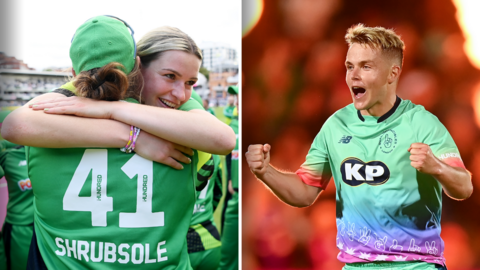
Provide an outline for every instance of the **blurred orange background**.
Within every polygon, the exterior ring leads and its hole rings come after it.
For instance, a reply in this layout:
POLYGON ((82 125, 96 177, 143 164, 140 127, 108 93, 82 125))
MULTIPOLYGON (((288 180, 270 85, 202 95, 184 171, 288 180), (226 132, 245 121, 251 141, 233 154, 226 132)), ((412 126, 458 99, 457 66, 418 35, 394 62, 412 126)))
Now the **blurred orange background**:
MULTIPOLYGON (((466 166, 472 172, 475 191, 469 200, 459 202, 443 196, 442 230, 448 270, 480 269, 480 178, 480 158, 479 121, 475 117, 477 111, 480 117, 480 70, 474 66, 474 59, 465 53, 464 46, 467 37, 474 34, 463 25, 465 17, 459 11, 460 0, 405 0, 401 1, 367 0, 264 0, 262 14, 257 24, 242 39, 242 153, 246 152, 249 144, 268 143, 272 144, 271 163, 281 169, 295 171, 303 162, 313 140, 325 120, 337 110, 352 102, 345 80, 345 56, 348 49, 344 39, 347 28, 357 23, 396 29, 406 43, 405 62, 397 93, 400 97, 421 105, 437 116, 447 128, 456 142, 466 166)), ((281 202, 260 182, 253 177, 243 157, 242 182, 242 261, 243 269, 341 269, 343 264, 337 261, 335 209, 335 187, 332 181, 327 189, 311 207, 300 209, 291 207, 281 202)), ((480 22, 473 27, 480 33, 480 22)), ((243 13, 248 2, 244 1, 243 13)))

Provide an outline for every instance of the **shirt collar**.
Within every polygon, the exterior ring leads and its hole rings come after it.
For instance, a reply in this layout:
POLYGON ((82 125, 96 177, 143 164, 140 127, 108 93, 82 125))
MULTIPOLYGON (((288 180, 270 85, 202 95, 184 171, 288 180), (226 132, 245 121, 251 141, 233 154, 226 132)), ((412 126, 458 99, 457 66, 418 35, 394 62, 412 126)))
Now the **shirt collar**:
MULTIPOLYGON (((401 100, 397 95, 396 100, 396 101, 393 107, 387 112, 379 118, 378 117, 377 123, 380 123, 384 121, 394 113, 400 104, 401 102, 401 100)), ((359 119, 363 122, 365 122, 365 119, 361 113, 360 110, 357 110, 357 114, 359 119)))

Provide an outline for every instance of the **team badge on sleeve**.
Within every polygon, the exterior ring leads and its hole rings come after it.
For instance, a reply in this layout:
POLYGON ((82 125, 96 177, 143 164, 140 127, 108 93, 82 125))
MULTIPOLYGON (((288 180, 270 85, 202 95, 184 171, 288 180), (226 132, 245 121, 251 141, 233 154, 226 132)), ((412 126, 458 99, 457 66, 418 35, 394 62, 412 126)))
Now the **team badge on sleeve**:
POLYGON ((379 161, 373 161, 365 162, 357 158, 353 157, 349 157, 344 160, 341 165, 342 180, 347 184, 351 186, 358 186, 365 183, 373 186, 378 185, 384 184, 390 177, 390 171, 388 167, 383 162, 379 161))

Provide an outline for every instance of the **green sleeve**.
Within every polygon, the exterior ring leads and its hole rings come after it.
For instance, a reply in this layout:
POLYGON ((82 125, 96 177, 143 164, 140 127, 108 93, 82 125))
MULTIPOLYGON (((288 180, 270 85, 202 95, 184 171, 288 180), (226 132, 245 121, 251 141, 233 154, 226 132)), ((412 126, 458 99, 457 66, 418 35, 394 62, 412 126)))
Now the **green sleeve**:
POLYGON ((197 177, 198 181, 202 184, 196 187, 197 191, 201 191, 206 185, 208 181, 213 174, 214 170, 214 164, 213 155, 210 155, 210 157, 201 167, 197 172, 197 177))
POLYGON ((208 110, 207 111, 213 115, 216 116, 214 110, 212 108, 208 108, 208 110))
MULTIPOLYGON (((179 110, 184 111, 188 111, 196 109, 199 109, 204 110, 203 105, 199 103, 199 102, 192 98, 190 98, 187 102, 180 106, 179 110)), ((205 161, 207 161, 211 158, 210 154, 199 151, 196 151, 198 156, 197 171, 198 172, 201 170, 201 166, 205 165, 205 161), (209 155, 208 159, 204 159, 205 155, 209 155)), ((202 174, 197 172, 197 176, 195 177, 195 181, 196 191, 200 191, 204 188, 208 181, 202 181, 203 179, 202 177, 198 177, 202 175, 202 174)))
POLYGON ((326 143, 326 130, 327 128, 325 124, 315 138, 308 153, 306 157, 306 161, 302 164, 302 168, 308 169, 310 171, 316 172, 321 174, 325 169, 329 169, 328 147, 326 143))
POLYGON ((4 167, 5 160, 7 153, 7 151, 4 151, 2 148, 2 151, 0 153, 0 178, 1 178, 6 175, 5 174, 3 167, 4 167))
POLYGON ((234 118, 233 117, 233 112, 234 106, 226 106, 224 109, 223 114, 224 112, 224 116, 230 119, 234 118))
POLYGON ((461 158, 459 151, 453 139, 450 134, 446 128, 439 120, 436 116, 425 110, 421 110, 412 115, 412 130, 415 130, 416 132, 417 141, 429 145, 434 155, 440 159, 443 159, 447 157, 456 157, 461 158))
POLYGON ((214 212, 217 207, 223 195, 223 189, 222 174, 222 170, 220 166, 221 164, 220 157, 217 155, 212 155, 214 160, 214 174, 211 179, 214 179, 214 183, 215 185, 213 191, 213 200, 212 200, 214 212))
POLYGON ((331 178, 331 168, 329 163, 328 146, 326 142, 326 132, 328 128, 326 123, 314 140, 308 153, 306 157, 306 161, 302 165, 295 173, 300 177, 302 181, 308 185, 319 187, 325 190, 331 178))
POLYGON ((18 144, 13 143, 6 140, 1 140, 0 143, 0 151, 2 151, 13 148, 19 146, 18 144))
POLYGON ((188 101, 181 106, 180 106, 179 110, 184 111, 189 111, 195 109, 199 109, 204 110, 203 106, 195 100, 192 98, 191 97, 188 101))

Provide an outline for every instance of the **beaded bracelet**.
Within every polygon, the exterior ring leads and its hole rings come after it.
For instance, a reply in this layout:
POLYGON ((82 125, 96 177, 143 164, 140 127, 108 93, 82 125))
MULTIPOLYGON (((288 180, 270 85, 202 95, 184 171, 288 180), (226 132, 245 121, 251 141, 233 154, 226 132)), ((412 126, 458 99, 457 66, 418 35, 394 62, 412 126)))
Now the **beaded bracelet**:
POLYGON ((140 133, 140 128, 133 126, 131 126, 129 137, 129 141, 128 141, 126 146, 120 149, 121 151, 126 153, 130 153, 134 150, 137 138, 140 133))
POLYGON ((136 127, 134 127, 134 133, 133 140, 130 150, 130 152, 134 150, 135 149, 136 141, 140 133, 140 128, 136 127))
POLYGON ((126 152, 126 151, 131 145, 133 137, 133 134, 134 126, 131 126, 130 130, 129 139, 125 147, 124 147, 120 149, 122 152, 126 152))

